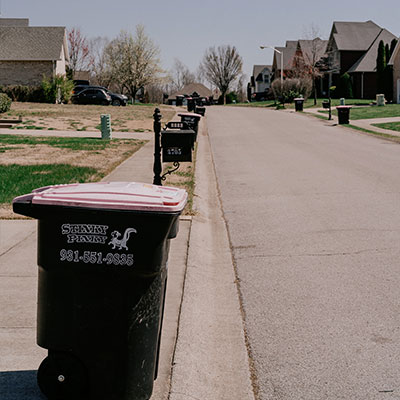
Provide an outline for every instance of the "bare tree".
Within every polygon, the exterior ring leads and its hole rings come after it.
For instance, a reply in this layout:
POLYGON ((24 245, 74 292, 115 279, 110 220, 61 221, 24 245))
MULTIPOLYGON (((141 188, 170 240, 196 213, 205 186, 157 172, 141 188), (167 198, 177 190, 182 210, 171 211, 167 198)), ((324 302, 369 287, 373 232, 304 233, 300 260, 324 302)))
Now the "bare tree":
POLYGON ((109 65, 113 81, 124 87, 134 100, 139 89, 155 83, 159 80, 159 75, 162 71, 159 66, 160 61, 158 60, 159 49, 145 33, 143 25, 137 25, 135 36, 122 30, 117 38, 111 41, 105 50, 107 64, 109 65))
POLYGON ((246 80, 246 76, 245 74, 241 74, 241 75, 237 81, 237 85, 236 90, 237 98, 238 102, 243 102, 246 100, 247 96, 244 84, 246 80))
POLYGON ((307 40, 303 41, 299 41, 300 45, 304 42, 304 49, 302 49, 302 53, 304 58, 305 65, 309 67, 309 74, 312 80, 312 88, 314 95, 314 105, 318 104, 317 103, 317 99, 316 80, 324 74, 321 71, 321 59, 325 54, 327 45, 327 41, 320 39, 320 30, 316 25, 312 24, 309 29, 305 35, 307 40))
POLYGON ((88 68, 90 62, 88 41, 85 36, 81 33, 80 28, 73 27, 68 33, 67 38, 68 38, 69 54, 70 59, 69 62, 69 68, 72 72, 73 75, 77 70, 82 70, 88 68))
POLYGON ((107 58, 105 52, 105 50, 109 43, 109 39, 104 37, 97 37, 89 41, 90 64, 90 68, 91 76, 94 82, 100 86, 109 87, 112 82, 112 77, 110 65, 107 62, 107 58))
POLYGON ((172 88, 170 88, 174 91, 178 91, 188 84, 196 82, 196 76, 190 71, 186 65, 182 63, 179 59, 175 59, 173 67, 170 72, 172 88))
POLYGON ((216 48, 211 46, 206 52, 200 65, 205 77, 210 83, 215 85, 221 92, 225 105, 226 101, 226 95, 233 82, 239 77, 242 72, 242 68, 243 62, 241 57, 234 46, 224 45, 216 48))

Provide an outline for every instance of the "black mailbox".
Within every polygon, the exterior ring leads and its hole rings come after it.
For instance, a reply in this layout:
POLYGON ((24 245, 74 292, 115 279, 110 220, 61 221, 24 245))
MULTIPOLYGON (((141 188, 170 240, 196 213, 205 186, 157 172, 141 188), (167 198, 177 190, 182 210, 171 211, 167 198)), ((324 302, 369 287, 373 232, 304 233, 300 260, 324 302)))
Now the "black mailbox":
POLYGON ((200 114, 194 113, 181 113, 177 115, 181 117, 181 122, 185 122, 188 126, 190 130, 191 128, 195 133, 194 137, 194 141, 197 141, 197 137, 198 129, 199 122, 202 116, 200 114))
POLYGON ((188 123, 187 122, 179 121, 171 121, 166 124, 166 129, 174 129, 185 130, 189 130, 190 128, 188 123))
POLYGON ((194 141, 194 131, 190 130, 174 130, 165 130, 161 132, 161 139, 163 162, 192 162, 192 149, 194 141))
POLYGON ((195 113, 199 114, 203 116, 205 115, 205 106, 203 105, 196 105, 195 108, 195 113))

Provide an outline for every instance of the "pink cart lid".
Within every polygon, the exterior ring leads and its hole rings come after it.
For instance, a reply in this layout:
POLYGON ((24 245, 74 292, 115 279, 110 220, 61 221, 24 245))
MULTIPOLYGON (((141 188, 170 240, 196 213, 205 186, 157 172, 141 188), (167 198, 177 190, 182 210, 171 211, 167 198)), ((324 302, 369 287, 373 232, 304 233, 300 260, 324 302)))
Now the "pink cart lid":
POLYGON ((95 208, 122 210, 135 210, 159 212, 181 212, 185 206, 187 201, 187 193, 185 190, 171 187, 158 186, 144 183, 128 182, 99 182, 97 183, 59 185, 37 189, 33 191, 31 200, 32 204, 95 208))
POLYGON ((186 113, 179 113, 178 116, 184 116, 193 117, 200 118, 203 116, 200 114, 188 112, 186 113))

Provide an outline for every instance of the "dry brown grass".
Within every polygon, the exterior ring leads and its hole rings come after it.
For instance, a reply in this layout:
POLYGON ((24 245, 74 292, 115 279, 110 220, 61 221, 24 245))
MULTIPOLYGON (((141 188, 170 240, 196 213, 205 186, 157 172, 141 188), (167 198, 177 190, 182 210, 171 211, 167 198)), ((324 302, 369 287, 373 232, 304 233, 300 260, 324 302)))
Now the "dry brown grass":
MULTIPOLYGON (((169 106, 142 106, 138 105, 124 107, 72 105, 59 105, 35 103, 22 103, 14 102, 9 113, 1 115, 1 118, 14 118, 21 116, 24 122, 18 126, 25 127, 71 131, 83 130, 88 131, 96 131, 100 121, 100 114, 111 114, 112 127, 113 131, 142 132, 149 132, 149 140, 153 131, 153 112, 156 107, 160 108, 162 115, 162 123, 164 124, 173 118, 177 108, 169 106)), ((92 180, 98 180, 109 173, 124 160, 140 148, 145 142, 135 142, 131 140, 118 140, 110 142, 106 149, 86 150, 80 150, 56 147, 45 144, 21 144, 15 145, 9 144, 2 148, 0 163, 4 165, 16 163, 21 165, 38 164, 66 164, 96 168, 98 172, 92 180)), ((182 163, 180 169, 172 175, 168 175, 166 181, 162 184, 185 188, 189 193, 189 203, 185 209, 184 215, 192 215, 192 201, 194 186, 194 162, 192 163, 182 163)), ((15 218, 10 205, 0 204, 0 218, 15 218)), ((168 164, 163 164, 164 172, 173 166, 168 164)), ((14 130, 17 135, 18 130, 14 130)))
POLYGON ((100 114, 111 114, 112 131, 133 132, 152 132, 153 126, 153 120, 152 116, 155 108, 159 107, 163 116, 163 121, 169 121, 175 113, 175 109, 171 106, 145 105, 130 105, 122 107, 68 104, 64 105, 37 103, 31 103, 13 102, 9 113, 0 115, 3 118, 15 118, 21 115, 23 122, 17 126, 22 128, 26 127, 44 129, 49 129, 71 131, 83 130, 84 131, 97 131, 100 124, 100 114))

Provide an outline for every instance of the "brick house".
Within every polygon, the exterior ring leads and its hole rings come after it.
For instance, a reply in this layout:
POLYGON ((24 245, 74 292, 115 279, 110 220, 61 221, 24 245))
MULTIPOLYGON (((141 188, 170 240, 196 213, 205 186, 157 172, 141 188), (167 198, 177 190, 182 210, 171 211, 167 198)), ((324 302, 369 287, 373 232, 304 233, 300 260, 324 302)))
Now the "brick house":
POLYGON ((392 66, 393 70, 393 102, 399 104, 400 104, 400 37, 390 59, 389 64, 390 65, 392 66))
POLYGON ((25 19, 0 19, 0 85, 24 85, 33 86, 40 85, 43 79, 43 76, 52 77, 56 74, 65 75, 69 59, 66 32, 66 27, 33 27, 29 26, 29 20, 25 19))
POLYGON ((337 85, 340 76, 347 72, 351 76, 351 80, 353 85, 353 96, 356 98, 375 98, 377 87, 376 60, 379 43, 381 40, 386 44, 390 44, 393 39, 397 39, 395 35, 379 26, 372 21, 365 22, 334 22, 329 39, 327 47, 327 62, 329 66, 327 69, 336 71, 332 75, 330 84, 337 85))

